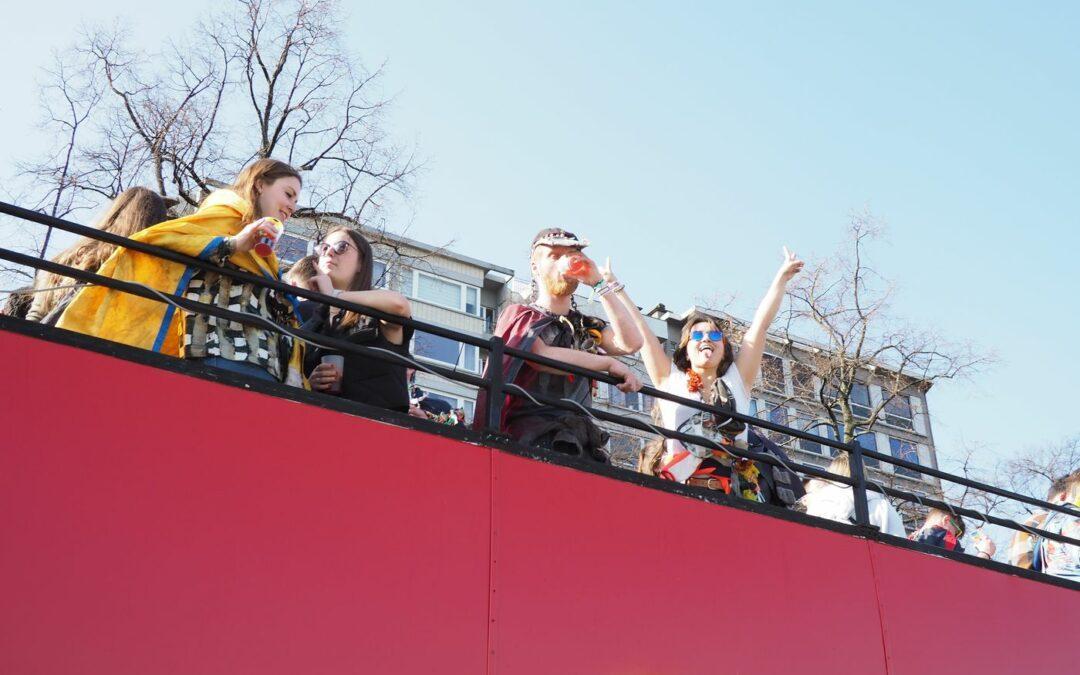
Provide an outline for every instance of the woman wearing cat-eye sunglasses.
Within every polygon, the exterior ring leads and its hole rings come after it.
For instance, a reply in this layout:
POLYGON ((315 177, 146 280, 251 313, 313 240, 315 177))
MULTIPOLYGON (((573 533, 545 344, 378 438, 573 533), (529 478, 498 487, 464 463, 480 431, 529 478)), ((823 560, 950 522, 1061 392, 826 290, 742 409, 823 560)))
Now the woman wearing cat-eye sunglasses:
MULTIPOLYGON (((408 318, 411 312, 410 302, 400 293, 373 287, 373 253, 370 245, 358 231, 343 227, 332 229, 317 247, 317 274, 308 281, 309 288, 340 299, 408 318)), ((405 412, 410 410, 406 371, 403 365, 367 358, 355 353, 342 354, 321 348, 310 348, 305 359, 305 368, 313 389, 370 405, 405 412)), ((307 330, 362 345, 374 347, 408 356, 412 329, 390 322, 321 304, 304 326, 307 330)))

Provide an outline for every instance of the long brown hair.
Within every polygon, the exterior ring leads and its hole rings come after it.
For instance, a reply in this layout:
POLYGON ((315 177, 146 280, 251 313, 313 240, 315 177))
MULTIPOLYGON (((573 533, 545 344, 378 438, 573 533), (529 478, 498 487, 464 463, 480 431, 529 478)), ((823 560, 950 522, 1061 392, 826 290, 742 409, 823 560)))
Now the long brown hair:
MULTIPOLYGON (((340 232, 345 232, 357 250, 359 257, 357 270, 345 291, 367 291, 372 289, 373 283, 373 252, 369 243, 359 231, 346 226, 339 226, 330 229, 322 239, 324 242, 330 235, 340 232)), ((353 311, 346 311, 340 323, 340 327, 350 327, 356 325, 362 316, 353 311)))
MULTIPOLYGON (((128 237, 146 228, 168 219, 165 201, 155 192, 143 187, 133 187, 119 194, 96 225, 97 229, 121 236, 128 237)), ((52 259, 54 262, 82 270, 95 271, 111 256, 115 249, 115 245, 85 237, 52 259)), ((44 317, 65 297, 69 290, 65 288, 43 292, 41 312, 44 317)), ((64 285, 70 281, 66 277, 53 273, 46 273, 39 278, 38 288, 49 288, 64 285)))
POLYGON ((244 168, 238 175, 231 189, 250 203, 252 210, 244 216, 245 224, 258 218, 262 215, 259 211, 258 199, 262 186, 271 184, 280 178, 289 177, 295 178, 302 183, 302 178, 297 170, 287 163, 271 158, 265 158, 254 161, 244 168))
POLYGON ((725 374, 734 361, 734 352, 728 339, 727 332, 718 320, 699 312, 693 312, 685 321, 681 333, 680 342, 673 355, 672 359, 674 364, 680 371, 685 372, 689 371, 691 366, 687 352, 687 347, 693 327, 699 323, 707 323, 723 333, 722 342, 724 354, 717 368, 717 377, 725 374))

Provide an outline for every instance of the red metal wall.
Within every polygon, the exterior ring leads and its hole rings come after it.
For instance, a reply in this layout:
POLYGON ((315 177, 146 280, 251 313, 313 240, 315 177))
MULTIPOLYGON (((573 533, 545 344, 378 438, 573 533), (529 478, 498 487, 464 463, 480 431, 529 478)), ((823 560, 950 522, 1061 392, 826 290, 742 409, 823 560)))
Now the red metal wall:
POLYGON ((480 447, 0 331, 3 438, 0 442, 0 673, 703 673, 728 672, 859 673, 1070 673, 1078 661, 1074 638, 1080 606, 1075 592, 809 526, 730 509, 480 447))

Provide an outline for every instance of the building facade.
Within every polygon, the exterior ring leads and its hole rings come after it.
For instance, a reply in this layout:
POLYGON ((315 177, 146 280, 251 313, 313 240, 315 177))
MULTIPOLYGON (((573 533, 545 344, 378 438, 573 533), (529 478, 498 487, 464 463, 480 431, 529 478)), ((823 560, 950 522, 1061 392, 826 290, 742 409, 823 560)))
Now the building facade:
MULTIPOLYGON (((414 318, 489 340, 500 310, 509 304, 528 301, 531 283, 515 277, 512 269, 403 237, 380 234, 372 242, 375 255, 375 285, 399 291, 411 300, 414 318)), ((753 388, 750 415, 833 439, 837 436, 832 426, 818 425, 825 412, 808 392, 821 384, 805 371, 802 356, 821 348, 770 335, 759 378, 753 388)), ((912 379, 910 388, 893 398, 871 430, 861 433, 855 441, 865 448, 938 468, 924 384, 912 379)), ((412 352, 419 362, 453 367, 477 376, 484 371, 487 355, 483 349, 419 331, 412 340, 412 352)), ((738 318, 693 306, 676 315, 661 304, 646 313, 646 321, 670 355, 678 342, 685 319, 694 311, 709 314, 728 324, 744 325, 738 318)), ((624 393, 601 382, 595 389, 595 406, 602 410, 651 423, 652 397, 639 393, 624 393)), ((908 469, 867 460, 869 480, 926 495, 941 494, 939 481, 908 469)), ((419 371, 416 383, 430 395, 443 400, 453 408, 463 408, 470 422, 475 414, 476 388, 419 371)), ((634 469, 639 450, 653 435, 602 422, 612 437, 607 450, 613 464, 634 469)), ((881 366, 861 375, 851 394, 852 411, 863 416, 880 404, 888 390, 880 384, 895 373, 881 366)), ((833 449, 820 444, 772 433, 768 434, 797 461, 823 467, 832 460, 833 449)), ((280 246, 281 258, 290 264, 312 250, 313 230, 287 233, 280 246)), ((579 310, 603 317, 601 305, 582 292, 576 297, 579 310)), ((621 357, 648 382, 639 356, 621 357)))

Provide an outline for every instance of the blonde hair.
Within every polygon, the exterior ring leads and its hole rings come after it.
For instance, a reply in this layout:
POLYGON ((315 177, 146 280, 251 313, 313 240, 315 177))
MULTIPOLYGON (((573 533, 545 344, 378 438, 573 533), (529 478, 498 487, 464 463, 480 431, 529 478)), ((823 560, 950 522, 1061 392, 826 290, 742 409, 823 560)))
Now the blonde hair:
POLYGON ((245 224, 253 221, 262 215, 259 211, 258 198, 263 186, 271 184, 280 178, 289 177, 295 178, 302 183, 302 178, 297 170, 287 163, 271 158, 264 158, 255 161, 248 165, 239 174, 230 188, 251 205, 251 211, 245 214, 243 220, 245 224))
POLYGON ((847 477, 851 476, 850 462, 849 453, 841 451, 839 455, 832 460, 827 469, 830 473, 847 477))
MULTIPOLYGON (((96 225, 99 230, 124 237, 128 237, 146 228, 167 220, 168 216, 164 200, 156 193, 144 187, 133 187, 119 194, 96 225)), ((113 244, 85 237, 52 259, 55 263, 82 270, 95 271, 112 255, 116 248, 113 244)), ((37 309, 43 317, 53 310, 70 291, 67 287, 43 292, 41 300, 37 309)), ((36 288, 51 288, 68 284, 70 279, 61 275, 49 272, 39 276, 36 288)))

